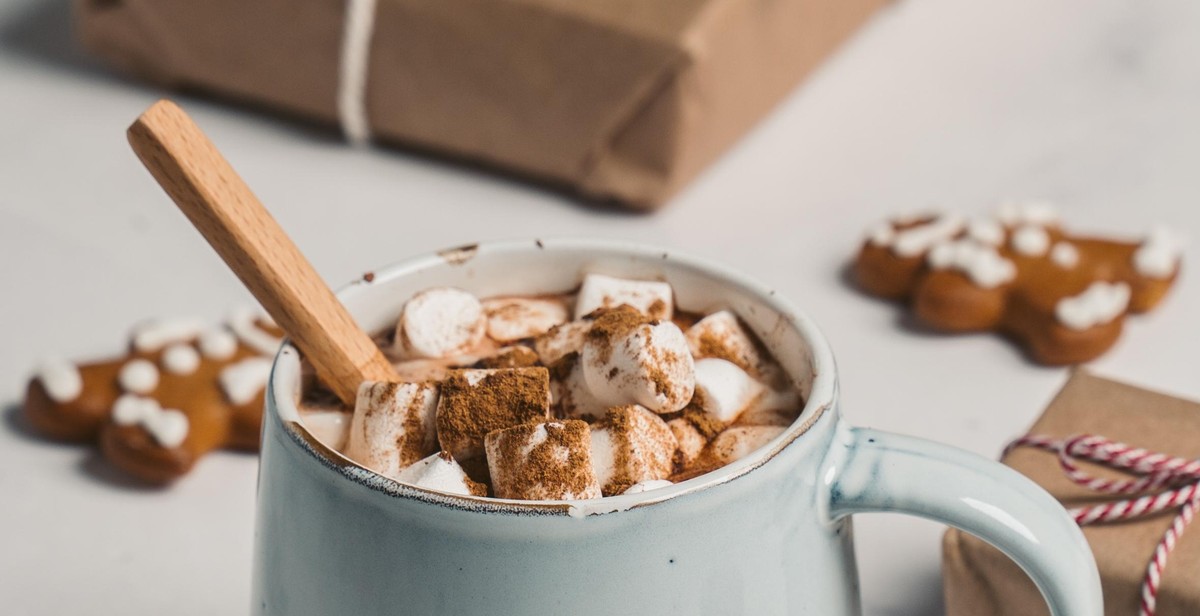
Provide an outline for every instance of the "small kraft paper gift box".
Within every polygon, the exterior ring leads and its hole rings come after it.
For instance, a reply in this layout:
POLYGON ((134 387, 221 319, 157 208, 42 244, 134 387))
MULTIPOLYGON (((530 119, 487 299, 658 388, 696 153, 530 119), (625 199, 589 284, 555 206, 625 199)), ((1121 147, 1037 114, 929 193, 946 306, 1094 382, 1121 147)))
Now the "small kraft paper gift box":
POLYGON ((885 0, 76 0, 77 29, 86 47, 119 69, 164 86, 208 92, 289 115, 341 127, 351 140, 392 143, 513 172, 597 200, 648 210, 663 203, 745 132, 882 5, 885 0))
MULTIPOLYGON (((1026 442, 1042 441, 1042 446, 1012 446, 1002 461, 1038 483, 1068 508, 1093 518, 1102 515, 1123 518, 1086 524, 1082 527, 1100 569, 1106 616, 1130 616, 1153 613, 1159 616, 1200 616, 1200 528, 1188 528, 1177 502, 1193 502, 1198 481, 1196 458, 1200 458, 1200 404, 1126 385, 1077 371, 1030 430, 1026 442), (1135 481, 1147 474, 1114 471, 1122 460, 1159 468, 1183 469, 1170 484, 1131 494, 1113 494, 1095 490, 1106 481, 1135 481), (1053 449, 1066 444, 1069 452, 1091 451, 1100 462, 1067 459, 1078 468, 1077 479, 1092 478, 1089 488, 1069 478, 1053 449), (1139 503, 1157 502, 1166 506, 1157 513, 1134 515, 1113 503, 1150 496, 1139 503), (1142 587, 1157 559, 1160 576, 1155 589, 1142 587), (1159 546, 1175 530, 1184 531, 1175 535, 1173 549, 1164 553, 1159 546)), ((1032 616, 1048 614, 1048 609, 1033 583, 1018 566, 993 547, 972 536, 953 529, 946 533, 943 544, 943 570, 947 614, 951 616, 1032 616)))

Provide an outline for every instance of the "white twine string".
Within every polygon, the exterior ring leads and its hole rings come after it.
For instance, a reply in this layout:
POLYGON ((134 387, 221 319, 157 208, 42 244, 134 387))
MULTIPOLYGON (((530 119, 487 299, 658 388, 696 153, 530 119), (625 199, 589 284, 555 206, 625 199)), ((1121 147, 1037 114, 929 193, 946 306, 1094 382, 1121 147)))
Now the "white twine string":
POLYGON ((339 69, 337 97, 337 109, 342 130, 347 140, 354 145, 365 145, 370 139, 370 128, 366 105, 366 95, 370 45, 373 32, 377 0, 347 0, 339 69))

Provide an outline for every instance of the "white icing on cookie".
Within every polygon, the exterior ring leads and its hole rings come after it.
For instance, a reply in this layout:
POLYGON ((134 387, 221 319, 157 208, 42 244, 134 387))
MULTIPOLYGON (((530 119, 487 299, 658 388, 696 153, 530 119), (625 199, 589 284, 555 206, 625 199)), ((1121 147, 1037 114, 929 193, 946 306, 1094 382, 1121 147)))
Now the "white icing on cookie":
POLYGON ((941 216, 923 224, 897 231, 891 245, 891 249, 899 257, 911 257, 919 255, 939 243, 948 240, 958 234, 964 226, 964 222, 960 217, 947 215, 941 216))
POLYGON ((1024 224, 1043 225, 1055 223, 1060 219, 1059 214, 1053 204, 1044 201, 1010 202, 1002 203, 997 209, 997 217, 1005 226, 1014 227, 1024 224))
POLYGON ((993 288, 1012 281, 1016 275, 1016 267, 1011 261, 1002 257, 995 248, 966 239, 939 243, 931 249, 927 256, 928 265, 934 269, 950 269, 962 272, 975 284, 982 288, 993 288))
POLYGON ((1072 269, 1079 263, 1079 252, 1075 245, 1064 241, 1060 241, 1054 245, 1050 252, 1050 260, 1059 267, 1066 269, 1072 269))
POLYGON ((222 361, 230 359, 236 353, 238 344, 235 336, 223 327, 214 327, 206 330, 199 336, 198 345, 201 353, 205 358, 217 361, 222 361))
POLYGON ((204 327, 204 323, 198 319, 188 318, 166 320, 157 320, 144 323, 136 327, 132 336, 133 346, 137 351, 147 353, 157 351, 170 344, 190 341, 200 334, 204 327))
POLYGON ((272 356, 277 352, 281 344, 282 340, 261 329, 255 322, 259 319, 266 320, 259 311, 251 307, 243 307, 234 311, 229 318, 229 326, 240 341, 263 355, 272 356))
POLYGON ((112 415, 114 423, 124 426, 139 425, 144 428, 159 445, 166 448, 178 447, 185 440, 189 430, 189 421, 181 411, 173 409, 163 409, 155 399, 125 393, 115 401, 112 415))
POLYGON ((1025 224, 1016 229, 1013 234, 1011 241, 1013 249, 1019 254, 1024 256, 1035 257, 1044 255, 1050 247, 1050 237, 1045 228, 1037 225, 1025 224))
POLYGON ((235 405, 243 405, 252 401, 264 388, 268 380, 273 360, 263 357, 252 357, 226 367, 221 372, 218 379, 223 391, 230 402, 235 405))
POLYGON ((78 368, 73 364, 61 358, 48 358, 41 361, 36 368, 35 376, 41 383, 47 394, 54 402, 62 404, 77 399, 83 390, 83 380, 78 368))
POLYGON ((195 372, 199 366, 201 359, 196 349, 190 343, 177 343, 168 347, 164 352, 162 358, 163 367, 172 374, 185 375, 195 372))
POLYGON ((122 367, 118 374, 118 383, 124 391, 141 394, 147 394, 151 392, 157 387, 159 380, 159 373, 157 367, 146 359, 132 359, 122 367))
POLYGON ((1004 243, 1005 235, 1005 231, 1002 225, 995 221, 983 219, 975 219, 967 223, 966 232, 967 237, 980 243, 998 247, 1004 243))
POLYGON ((1183 242, 1181 238, 1170 230, 1164 227, 1155 227, 1133 254, 1133 265, 1138 274, 1150 278, 1166 279, 1175 273, 1183 248, 1183 242))
POLYGON ((1099 281, 1089 286, 1082 294, 1060 300, 1056 305, 1055 314, 1060 323, 1072 330, 1084 330, 1113 320, 1126 311, 1130 298, 1130 288, 1126 283, 1120 282, 1114 283, 1099 281))
POLYGON ((867 232, 867 239, 870 244, 881 247, 890 245, 895 238, 896 234, 896 230, 891 223, 885 221, 873 225, 867 232))

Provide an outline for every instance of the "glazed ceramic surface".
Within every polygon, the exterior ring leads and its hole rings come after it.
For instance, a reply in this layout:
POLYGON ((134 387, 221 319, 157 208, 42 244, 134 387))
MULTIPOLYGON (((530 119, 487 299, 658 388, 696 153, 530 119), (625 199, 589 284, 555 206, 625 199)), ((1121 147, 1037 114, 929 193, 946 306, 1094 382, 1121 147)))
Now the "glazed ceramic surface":
POLYGON ((1098 573, 1082 534, 1054 499, 1026 479, 999 464, 941 444, 846 426, 840 416, 836 368, 825 340, 809 320, 770 290, 718 266, 649 248, 604 242, 559 240, 488 244, 451 250, 374 272, 373 282, 357 281, 339 294, 361 326, 373 332, 391 326, 408 296, 429 286, 456 285, 480 296, 561 292, 576 288, 584 272, 669 281, 680 307, 697 312, 729 307, 751 327, 791 376, 807 402, 797 421, 770 444, 726 467, 665 489, 588 501, 535 503, 453 496, 403 485, 361 468, 317 442, 298 424, 299 356, 289 345, 279 353, 269 387, 260 466, 252 612, 256 614, 575 614, 814 614, 833 616, 860 614, 850 513, 891 510, 927 517, 977 533, 1006 551, 1032 575, 1058 616, 1102 614, 1098 573))

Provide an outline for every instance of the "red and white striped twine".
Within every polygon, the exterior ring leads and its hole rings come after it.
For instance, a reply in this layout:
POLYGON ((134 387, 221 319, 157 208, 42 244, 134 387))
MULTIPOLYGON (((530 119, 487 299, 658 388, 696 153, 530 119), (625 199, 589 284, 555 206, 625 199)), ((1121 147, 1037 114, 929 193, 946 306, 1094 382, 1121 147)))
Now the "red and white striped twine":
POLYGON ((1095 435, 1081 435, 1063 439, 1029 434, 1010 443, 1004 454, 1018 447, 1031 446, 1056 453, 1060 464, 1069 479, 1079 485, 1100 493, 1142 495, 1113 502, 1070 509, 1068 513, 1081 525, 1131 519, 1151 515, 1169 509, 1179 509, 1173 522, 1161 539, 1148 566, 1141 589, 1140 616, 1154 616, 1160 581, 1170 553, 1200 506, 1200 461, 1174 457, 1133 447, 1095 435), (1078 467, 1075 460, 1085 460, 1135 475, 1134 479, 1113 480, 1093 476, 1078 467))

